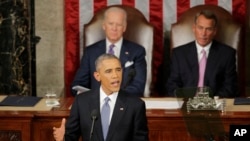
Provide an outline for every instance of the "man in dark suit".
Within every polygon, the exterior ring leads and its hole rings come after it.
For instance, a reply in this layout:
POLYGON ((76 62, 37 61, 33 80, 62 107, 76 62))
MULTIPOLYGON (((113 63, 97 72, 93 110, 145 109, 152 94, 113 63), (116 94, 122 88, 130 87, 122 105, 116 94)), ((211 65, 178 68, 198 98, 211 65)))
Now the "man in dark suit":
POLYGON ((72 89, 72 93, 75 97, 76 93, 75 86, 80 86, 91 89, 95 88, 99 86, 99 84, 92 75, 95 70, 94 62, 98 56, 104 53, 112 53, 117 56, 120 60, 123 68, 123 80, 121 86, 124 90, 130 94, 139 96, 143 96, 145 86, 147 69, 146 71, 146 65, 145 54, 146 56, 145 48, 137 44, 127 40, 123 39, 123 33, 125 32, 127 24, 127 16, 126 11, 118 7, 111 7, 105 11, 103 24, 102 26, 104 31, 106 35, 106 39, 93 44, 85 48, 84 54, 81 60, 80 68, 79 68, 71 85, 72 89), (115 45, 114 46, 111 52, 109 51, 111 45, 115 45))
POLYGON ((84 141, 91 141, 89 140, 98 141, 148 141, 148 131, 146 114, 145 103, 138 97, 129 95, 124 91, 120 89, 120 87, 122 80, 122 69, 121 64, 119 60, 116 56, 109 54, 104 54, 99 57, 96 61, 96 72, 94 72, 94 76, 97 81, 101 83, 101 86, 81 94, 77 95, 73 104, 72 105, 70 116, 67 120, 65 128, 64 129, 65 120, 62 121, 62 125, 59 129, 54 127, 54 137, 56 141, 61 141, 63 140, 62 136, 65 131, 64 141, 78 141, 81 135, 84 141), (105 114, 102 113, 103 107, 105 104, 104 100, 108 97, 110 99, 108 103, 109 103, 110 112, 109 117, 107 122, 103 122, 105 114), (107 135, 104 134, 105 129, 103 123, 107 123, 108 125, 107 135), (92 126, 93 121, 95 123, 93 127, 92 126))
POLYGON ((171 70, 169 78, 167 84, 168 96, 175 96, 174 91, 179 88, 193 87, 208 86, 212 91, 213 95, 221 97, 235 97, 237 94, 237 83, 236 60, 236 50, 229 46, 218 42, 213 39, 216 34, 217 28, 217 19, 215 15, 210 11, 204 10, 197 14, 195 17, 194 23, 192 28, 195 36, 196 40, 194 41, 173 49, 172 53, 171 66, 171 70), (204 50, 206 63, 203 73, 203 77, 199 83, 199 76, 202 72, 199 63, 201 64, 202 56, 202 50, 204 50))

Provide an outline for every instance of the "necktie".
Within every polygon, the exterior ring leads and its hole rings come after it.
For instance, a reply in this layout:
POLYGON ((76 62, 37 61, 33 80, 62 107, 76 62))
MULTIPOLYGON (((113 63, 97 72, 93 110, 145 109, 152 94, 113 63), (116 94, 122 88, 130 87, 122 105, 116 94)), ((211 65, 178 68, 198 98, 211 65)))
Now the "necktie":
POLYGON ((199 78, 198 87, 200 87, 204 86, 204 77, 206 65, 207 60, 206 55, 206 51, 204 49, 200 52, 202 53, 202 57, 199 63, 199 78))
POLYGON ((108 53, 114 55, 114 50, 112 49, 116 46, 113 44, 112 43, 109 47, 109 49, 108 53))
POLYGON ((101 118, 103 133, 104 140, 106 140, 107 132, 108 134, 109 125, 110 109, 109 103, 108 103, 110 99, 108 98, 110 97, 107 97, 104 99, 105 103, 103 105, 101 113, 101 118))

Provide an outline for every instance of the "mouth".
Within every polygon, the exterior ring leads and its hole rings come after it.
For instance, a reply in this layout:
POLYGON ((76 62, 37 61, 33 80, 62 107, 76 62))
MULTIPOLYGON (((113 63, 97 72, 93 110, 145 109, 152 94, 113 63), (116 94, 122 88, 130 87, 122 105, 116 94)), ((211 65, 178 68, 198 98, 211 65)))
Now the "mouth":
POLYGON ((204 41, 205 40, 207 40, 207 38, 203 37, 201 38, 199 39, 204 41))
POLYGON ((120 81, 118 80, 116 81, 111 82, 111 85, 115 87, 121 86, 120 85, 120 81))

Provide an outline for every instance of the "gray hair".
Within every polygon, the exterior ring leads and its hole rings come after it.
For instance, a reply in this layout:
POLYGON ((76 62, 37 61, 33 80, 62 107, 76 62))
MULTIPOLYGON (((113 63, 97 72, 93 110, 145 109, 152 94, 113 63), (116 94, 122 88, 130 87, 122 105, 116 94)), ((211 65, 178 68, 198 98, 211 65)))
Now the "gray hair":
POLYGON ((194 22, 196 25, 197 18, 202 15, 206 17, 208 19, 212 19, 214 22, 214 27, 217 27, 218 21, 217 17, 216 16, 212 11, 208 10, 203 10, 201 11, 195 15, 194 22))
POLYGON ((107 13, 112 12, 120 12, 124 14, 125 16, 125 20, 124 18, 125 21, 123 22, 127 23, 127 13, 123 8, 117 7, 111 7, 107 9, 104 14, 104 21, 106 19, 107 13))
POLYGON ((96 72, 99 68, 100 70, 101 63, 105 60, 111 59, 115 59, 119 61, 119 63, 121 63, 119 59, 119 58, 114 55, 110 54, 103 54, 101 55, 96 59, 95 64, 96 72))

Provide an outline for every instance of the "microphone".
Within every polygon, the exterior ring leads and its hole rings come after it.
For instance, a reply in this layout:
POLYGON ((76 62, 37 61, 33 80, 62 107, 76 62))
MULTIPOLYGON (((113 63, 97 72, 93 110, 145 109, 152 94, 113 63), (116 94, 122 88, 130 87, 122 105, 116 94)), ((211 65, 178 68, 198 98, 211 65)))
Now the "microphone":
POLYGON ((98 113, 96 109, 94 109, 93 111, 92 109, 91 116, 92 123, 90 133, 90 141, 91 141, 91 140, 93 133, 95 121, 97 119, 97 115, 98 113))
POLYGON ((133 78, 136 74, 136 73, 135 69, 130 69, 128 74, 128 78, 126 84, 124 88, 126 88, 132 80, 133 78))

